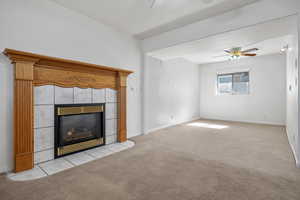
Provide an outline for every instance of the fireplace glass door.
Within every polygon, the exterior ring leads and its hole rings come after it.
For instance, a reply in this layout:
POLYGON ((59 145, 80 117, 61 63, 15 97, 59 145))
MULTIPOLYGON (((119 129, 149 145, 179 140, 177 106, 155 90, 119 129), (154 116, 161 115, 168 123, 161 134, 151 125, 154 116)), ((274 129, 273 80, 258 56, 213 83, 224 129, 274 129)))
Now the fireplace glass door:
POLYGON ((60 134, 59 132, 60 139, 59 137, 60 146, 62 146, 76 143, 81 142, 86 140, 95 139, 100 136, 101 132, 100 130, 101 128, 101 124, 96 122, 100 122, 100 117, 101 119, 100 113, 92 113, 90 114, 86 114, 72 115, 62 116, 60 119, 60 134))
POLYGON ((82 105, 56 105, 55 135, 55 156, 58 157, 68 154, 98 146, 104 144, 104 118, 104 105, 100 104, 88 104, 82 105))

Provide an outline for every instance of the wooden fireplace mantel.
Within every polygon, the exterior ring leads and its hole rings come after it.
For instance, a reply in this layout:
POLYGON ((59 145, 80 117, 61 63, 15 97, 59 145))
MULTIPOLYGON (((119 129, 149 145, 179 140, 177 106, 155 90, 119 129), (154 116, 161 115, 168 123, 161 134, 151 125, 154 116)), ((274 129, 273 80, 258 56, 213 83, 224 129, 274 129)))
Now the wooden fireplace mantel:
POLYGON ((34 86, 53 85, 64 87, 97 88, 97 89, 106 88, 116 89, 118 93, 118 142, 123 142, 127 140, 126 115, 126 88, 127 76, 133 71, 92 64, 76 61, 46 56, 20 51, 9 49, 5 49, 4 54, 9 57, 13 64, 15 72, 14 97, 14 146, 15 172, 18 172, 30 169, 34 167, 34 134, 33 125, 34 119, 33 104, 34 86))

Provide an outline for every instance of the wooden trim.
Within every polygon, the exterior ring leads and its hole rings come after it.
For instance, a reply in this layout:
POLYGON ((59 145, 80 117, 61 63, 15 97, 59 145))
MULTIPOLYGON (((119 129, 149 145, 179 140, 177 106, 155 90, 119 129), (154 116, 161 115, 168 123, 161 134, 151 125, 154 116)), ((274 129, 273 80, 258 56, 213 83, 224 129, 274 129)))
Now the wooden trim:
POLYGON ((126 119, 126 88, 127 76, 133 71, 92 64, 65 59, 46 56, 10 49, 5 49, 4 54, 8 56, 14 65, 15 70, 14 123, 14 144, 15 172, 18 172, 30 169, 34 167, 34 136, 33 123, 34 114, 33 110, 34 106, 33 97, 34 94, 33 87, 51 84, 63 87, 99 88, 108 88, 117 89, 118 93, 118 142, 124 142, 127 140, 126 119))
POLYGON ((104 88, 109 88, 116 89, 116 81, 117 73, 110 71, 105 71, 101 70, 97 72, 84 71, 72 70, 68 70, 57 68, 42 67, 38 65, 35 65, 34 72, 34 86, 49 85, 54 85, 62 87, 70 87, 91 88, 95 88, 99 89, 104 88))
POLYGON ((94 69, 99 70, 101 69, 107 71, 122 72, 127 74, 133 73, 133 71, 116 68, 100 65, 93 64, 77 61, 66 59, 53 57, 37 54, 22 51, 10 49, 5 48, 7 49, 4 50, 4 54, 10 57, 10 59, 14 61, 21 60, 30 60, 35 61, 36 64, 43 64, 49 66, 62 66, 65 68, 72 68, 80 67, 80 68, 84 67, 90 69, 94 69))
POLYGON ((15 79, 20 80, 30 80, 32 81, 34 79, 33 74, 33 64, 35 63, 31 62, 27 62, 21 61, 23 62, 16 62, 15 64, 16 66, 15 77, 16 75, 15 79))
MULTIPOLYGON (((15 79, 14 103, 15 101, 14 110, 14 144, 15 166, 15 172, 18 172, 33 168, 34 143, 33 118, 33 85, 31 80, 19 80, 15 79)), ((16 64, 16 72, 18 67, 16 64)))
POLYGON ((118 87, 118 138, 118 142, 125 142, 127 139, 127 123, 126 118, 127 112, 126 107, 127 101, 126 103, 127 95, 127 86, 126 88, 127 77, 125 73, 119 72, 118 74, 117 85, 118 83, 117 89, 118 87))

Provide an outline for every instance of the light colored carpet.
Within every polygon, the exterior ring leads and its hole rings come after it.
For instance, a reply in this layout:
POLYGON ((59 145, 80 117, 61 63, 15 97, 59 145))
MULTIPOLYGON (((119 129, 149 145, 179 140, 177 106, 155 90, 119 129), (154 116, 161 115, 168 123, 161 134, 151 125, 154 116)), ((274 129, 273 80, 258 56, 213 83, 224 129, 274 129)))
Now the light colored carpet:
POLYGON ((227 122, 202 120, 192 124, 184 124, 134 138, 136 146, 131 149, 48 177, 33 181, 23 182, 12 182, 4 177, 0 177, 0 199, 7 200, 70 200, 97 200, 101 199, 108 200, 169 200, 249 200, 300 200, 300 169, 297 169, 286 137, 284 127, 227 122), (229 127, 222 129, 198 127, 209 124, 224 125, 229 127))

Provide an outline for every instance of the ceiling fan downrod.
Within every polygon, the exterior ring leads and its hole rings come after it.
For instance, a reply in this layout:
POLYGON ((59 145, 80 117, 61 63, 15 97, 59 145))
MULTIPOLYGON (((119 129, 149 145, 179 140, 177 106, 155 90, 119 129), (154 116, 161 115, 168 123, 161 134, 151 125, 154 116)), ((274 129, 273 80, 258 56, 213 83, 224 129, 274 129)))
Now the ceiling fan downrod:
POLYGON ((156 0, 148 0, 148 1, 150 4, 150 8, 153 8, 156 2, 156 0))

